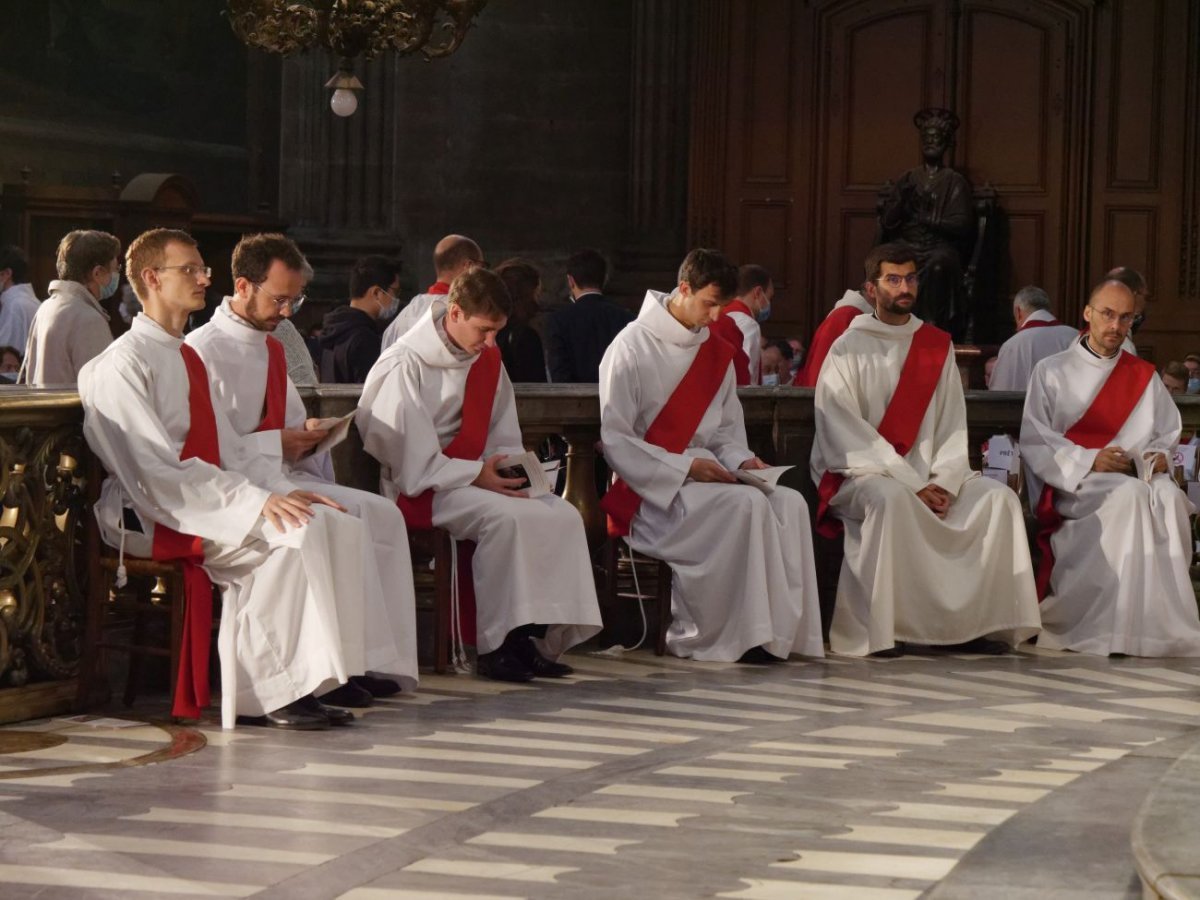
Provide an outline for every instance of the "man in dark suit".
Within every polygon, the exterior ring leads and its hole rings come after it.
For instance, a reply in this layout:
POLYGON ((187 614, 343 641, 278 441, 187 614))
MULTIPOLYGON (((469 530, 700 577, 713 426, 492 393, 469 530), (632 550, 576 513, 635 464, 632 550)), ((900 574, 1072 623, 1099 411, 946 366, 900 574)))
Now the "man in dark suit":
POLYGON ((573 302, 553 315, 546 325, 546 353, 551 382, 559 383, 599 383, 599 363, 612 340, 634 318, 632 314, 608 300, 601 294, 609 271, 604 258, 594 250, 582 250, 573 254, 567 261, 567 279, 573 302))

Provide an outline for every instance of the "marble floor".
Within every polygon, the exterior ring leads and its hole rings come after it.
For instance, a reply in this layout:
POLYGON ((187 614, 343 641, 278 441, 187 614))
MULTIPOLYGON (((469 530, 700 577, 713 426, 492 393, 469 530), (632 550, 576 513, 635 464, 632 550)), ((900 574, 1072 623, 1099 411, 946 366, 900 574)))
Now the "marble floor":
POLYGON ((154 725, 154 704, 110 713, 123 721, 44 721, 0 728, 0 896, 6 900, 93 897, 237 897, 438 900, 442 898, 621 898, 621 888, 638 897, 848 900, 908 900, 912 898, 1137 898, 1140 894, 1129 848, 1130 823, 1145 794, 1182 750, 1200 739, 1200 661, 1105 659, 1035 652, 1003 657, 911 656, 897 660, 799 660, 766 668, 662 659, 640 651, 619 657, 574 654, 575 678, 514 687, 457 676, 426 676, 417 695, 378 703, 349 728, 301 735, 256 729, 174 728, 154 725))

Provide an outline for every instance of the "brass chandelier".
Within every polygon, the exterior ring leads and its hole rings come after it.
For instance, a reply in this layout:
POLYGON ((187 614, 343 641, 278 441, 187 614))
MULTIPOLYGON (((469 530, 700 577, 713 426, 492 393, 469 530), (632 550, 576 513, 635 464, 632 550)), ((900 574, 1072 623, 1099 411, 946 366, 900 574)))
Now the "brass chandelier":
POLYGON ((316 47, 327 49, 339 59, 338 71, 325 85, 334 90, 331 100, 332 111, 341 116, 351 116, 357 108, 356 93, 364 88, 352 69, 358 56, 370 61, 385 51, 405 55, 421 52, 427 60, 448 56, 458 50, 474 20, 489 0, 227 0, 228 16, 235 35, 249 46, 285 56, 316 47))

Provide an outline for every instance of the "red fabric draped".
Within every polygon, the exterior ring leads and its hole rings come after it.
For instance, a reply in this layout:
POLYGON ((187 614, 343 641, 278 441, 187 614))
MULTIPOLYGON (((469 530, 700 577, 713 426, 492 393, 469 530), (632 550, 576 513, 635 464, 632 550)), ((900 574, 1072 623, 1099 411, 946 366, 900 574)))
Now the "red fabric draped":
MULTIPOLYGON (((202 567, 203 555, 201 538, 180 533, 157 522, 154 527, 152 558, 159 561, 179 561, 183 567, 185 615, 172 715, 183 718, 198 718, 211 699, 208 668, 213 616, 211 581, 202 567)), ((180 348, 189 379, 189 431, 180 454, 181 461, 195 457, 219 467, 220 457, 215 414, 213 408, 206 369, 198 354, 188 345, 182 344, 180 348)))
POLYGON ((450 290, 450 284, 441 281, 437 281, 428 288, 425 293, 432 295, 447 295, 450 290))
MULTIPOLYGON (((644 435, 644 440, 674 454, 681 453, 688 445, 722 383, 733 356, 733 348, 725 341, 710 338, 701 345, 692 363, 644 435)), ((629 534, 630 523, 640 508, 642 500, 623 479, 618 478, 600 502, 601 508, 608 514, 608 532, 613 538, 629 534)))
MULTIPOLYGON (((902 456, 907 454, 914 444, 922 422, 934 394, 952 344, 951 335, 925 322, 914 334, 893 395, 877 428, 878 433, 902 456)), ((845 475, 826 471, 822 476, 818 489, 817 532, 827 538, 835 538, 843 532, 842 522, 831 513, 830 504, 845 480, 845 475)))
POLYGON ((267 336, 266 341, 268 364, 262 419, 256 430, 258 432, 284 429, 285 420, 288 374, 285 350, 281 342, 272 336, 267 336))
POLYGON ((805 363, 797 373, 792 385, 802 387, 815 387, 822 364, 835 340, 846 331, 850 324, 863 311, 852 305, 837 307, 828 315, 814 333, 805 363))
POLYGON ((1054 319, 1049 320, 1027 320, 1017 331, 1021 331, 1034 328, 1057 326, 1061 324, 1058 320, 1054 319))
MULTIPOLYGON (((484 349, 469 370, 465 384, 460 431, 442 451, 445 456, 456 459, 473 460, 481 458, 485 450, 502 363, 499 348, 492 346, 484 349)), ((475 640, 475 598, 471 563, 474 547, 473 542, 461 542, 458 558, 460 613, 460 624, 464 642, 473 644, 475 640)), ((397 496, 397 505, 403 514, 409 529, 432 530, 432 504, 434 491, 430 489, 415 497, 397 496)))
POLYGON ((734 351, 732 359, 737 386, 745 386, 751 384, 751 376, 748 356, 744 349, 744 333, 729 314, 737 311, 753 318, 754 314, 741 300, 734 300, 725 306, 716 322, 709 324, 710 331, 730 345, 734 351))
MULTIPOLYGON (((1066 439, 1084 448, 1098 450, 1110 446, 1144 393, 1147 386, 1156 373, 1155 366, 1123 351, 1119 359, 1088 408, 1080 418, 1064 435, 1066 439)), ((1044 599, 1048 592, 1054 564, 1051 538, 1064 521, 1055 506, 1056 490, 1046 483, 1037 502, 1036 515, 1038 529, 1037 542, 1041 555, 1036 580, 1039 601, 1044 599)))

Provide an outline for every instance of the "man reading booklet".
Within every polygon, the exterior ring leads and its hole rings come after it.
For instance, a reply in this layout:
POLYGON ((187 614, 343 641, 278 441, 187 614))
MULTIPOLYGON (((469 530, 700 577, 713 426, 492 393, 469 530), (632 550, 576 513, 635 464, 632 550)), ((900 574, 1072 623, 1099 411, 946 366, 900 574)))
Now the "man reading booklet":
POLYGON ((1107 280, 1093 291, 1083 312, 1089 329, 1066 350, 1043 360, 1032 370, 1020 436, 1031 500, 1037 504, 1042 561, 1037 582, 1043 596, 1040 646, 1091 653, 1149 656, 1200 656, 1200 619, 1189 574, 1192 550, 1189 516, 1194 507, 1168 474, 1168 459, 1181 433, 1181 415, 1152 365, 1121 349, 1135 314, 1135 298, 1128 286, 1107 280))
POLYGON ((715 250, 693 250, 682 263, 676 289, 668 295, 649 291, 637 319, 617 336, 603 358, 600 370, 601 436, 605 458, 619 478, 602 503, 609 516, 610 533, 624 536, 632 548, 668 562, 673 570, 672 623, 666 642, 672 654, 704 660, 765 662, 794 653, 821 657, 823 648, 807 506, 798 491, 781 487, 769 495, 739 483, 734 472, 767 468, 749 449, 731 361, 734 348, 707 328, 736 293, 737 271, 715 250))
POLYGON ((559 677, 570 673, 570 667, 556 661, 561 652, 599 631, 601 623, 582 520, 575 508, 551 493, 533 499, 520 490, 521 480, 504 477, 498 470, 505 456, 524 453, 512 386, 501 365, 494 337, 506 322, 513 303, 502 280, 488 269, 475 269, 455 279, 445 299, 436 298, 417 324, 381 355, 364 384, 356 422, 366 450, 381 462, 382 493, 397 502, 411 528, 443 527, 457 540, 476 542, 472 577, 476 599, 474 627, 478 674, 500 680, 525 681, 536 676, 559 677))
POLYGON ((365 610, 360 638, 365 649, 367 670, 378 674, 356 673, 348 683, 321 697, 323 702, 350 707, 369 707, 374 699, 416 687, 418 676, 415 631, 415 601, 411 563, 403 518, 393 504, 379 495, 336 484, 328 454, 313 452, 330 434, 306 417, 305 407, 288 374, 282 345, 271 332, 302 303, 308 265, 294 242, 279 234, 245 235, 232 252, 233 293, 217 308, 208 324, 190 333, 185 340, 207 365, 214 402, 241 436, 295 485, 331 497, 364 524, 365 538, 362 561, 365 610))
POLYGON ((866 259, 867 288, 876 312, 857 316, 833 344, 820 371, 815 394, 816 432, 811 472, 819 487, 818 529, 830 537, 845 529, 844 557, 830 632, 830 649, 846 655, 897 655, 900 641, 959 646, 967 650, 999 652, 1037 633, 1039 622, 1030 557, 1017 494, 969 469, 965 401, 949 335, 911 315, 918 283, 914 252, 903 243, 877 246, 866 259))

